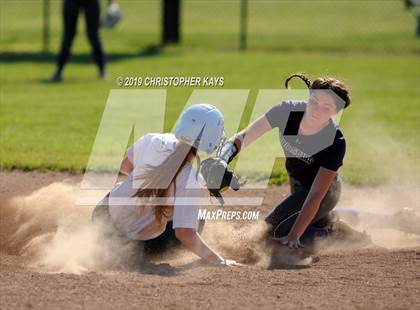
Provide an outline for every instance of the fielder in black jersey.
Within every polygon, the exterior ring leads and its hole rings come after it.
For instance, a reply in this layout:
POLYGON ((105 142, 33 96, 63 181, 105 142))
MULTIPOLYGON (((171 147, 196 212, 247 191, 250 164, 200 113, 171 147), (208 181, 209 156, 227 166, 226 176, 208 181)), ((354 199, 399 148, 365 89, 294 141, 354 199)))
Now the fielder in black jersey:
POLYGON ((270 212, 265 221, 271 226, 271 235, 277 239, 283 244, 295 249, 301 246, 300 240, 309 229, 316 227, 324 227, 329 221, 329 213, 337 204, 341 191, 341 183, 338 171, 343 162, 346 150, 345 138, 340 128, 332 119, 339 111, 349 106, 351 101, 349 93, 346 87, 341 81, 329 77, 316 79, 312 82, 301 74, 293 74, 285 82, 287 88, 289 80, 295 77, 301 78, 309 88, 310 93, 307 102, 301 101, 285 101, 272 107, 263 115, 234 137, 222 150, 222 158, 229 162, 237 155, 239 151, 270 130, 276 127, 279 131, 279 141, 286 157, 286 169, 290 179, 291 194, 270 212))

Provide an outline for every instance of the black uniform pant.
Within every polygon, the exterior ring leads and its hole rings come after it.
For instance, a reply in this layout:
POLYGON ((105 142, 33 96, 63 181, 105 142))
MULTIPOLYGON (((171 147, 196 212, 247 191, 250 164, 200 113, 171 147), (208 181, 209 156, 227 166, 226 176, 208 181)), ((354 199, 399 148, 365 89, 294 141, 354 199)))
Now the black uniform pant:
MULTIPOLYGON (((297 181, 291 178, 290 180, 291 194, 276 207, 272 210, 265 220, 269 224, 271 224, 272 232, 275 237, 279 237, 286 236, 289 232, 294 224, 302 208, 306 198, 309 193, 310 188, 301 184, 297 181)), ((341 178, 337 175, 330 186, 330 188, 321 202, 320 207, 311 224, 312 226, 319 227, 323 227, 327 225, 329 221, 329 213, 336 205, 339 199, 341 192, 341 178)))
POLYGON ((99 35, 100 15, 100 7, 99 0, 63 0, 63 13, 64 29, 61 47, 58 57, 58 70, 61 72, 69 58, 72 44, 77 30, 77 23, 79 12, 82 8, 84 9, 86 24, 87 36, 92 48, 92 56, 100 71, 103 72, 105 64, 105 57, 99 35))

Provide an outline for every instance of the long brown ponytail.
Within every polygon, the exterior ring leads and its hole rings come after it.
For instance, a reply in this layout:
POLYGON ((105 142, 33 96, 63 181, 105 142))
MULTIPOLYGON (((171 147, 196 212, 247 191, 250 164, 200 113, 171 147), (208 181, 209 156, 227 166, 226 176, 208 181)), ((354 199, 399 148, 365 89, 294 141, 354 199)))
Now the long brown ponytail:
POLYGON ((295 77, 300 78, 306 85, 310 90, 319 89, 328 89, 333 91, 338 97, 344 101, 344 105, 336 103, 338 109, 344 108, 348 107, 351 103, 351 98, 348 89, 343 82, 337 79, 330 77, 320 77, 313 81, 313 82, 302 73, 294 73, 288 77, 285 81, 285 86, 288 90, 288 85, 289 81, 295 77))
MULTIPOLYGON (((144 181, 141 186, 133 196, 134 197, 147 198, 160 198, 168 197, 173 184, 175 192, 176 190, 176 178, 186 164, 190 154, 194 155, 197 161, 197 175, 200 167, 200 159, 197 153, 197 149, 183 142, 178 142, 175 146, 174 150, 159 166, 147 166, 142 174, 135 179, 140 179, 144 181)), ((170 216, 169 212, 174 205, 159 205, 159 202, 155 207, 155 215, 158 221, 163 225, 163 219, 170 216)))

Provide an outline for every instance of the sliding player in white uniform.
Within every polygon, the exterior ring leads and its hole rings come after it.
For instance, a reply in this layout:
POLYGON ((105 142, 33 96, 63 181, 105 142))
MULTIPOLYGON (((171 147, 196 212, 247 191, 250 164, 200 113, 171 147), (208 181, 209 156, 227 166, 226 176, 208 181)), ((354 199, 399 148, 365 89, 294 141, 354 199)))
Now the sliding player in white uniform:
POLYGON ((93 213, 93 220, 103 216, 121 234, 133 240, 139 240, 146 244, 150 240, 154 240, 168 230, 173 229, 176 237, 182 245, 209 263, 226 265, 230 266, 241 265, 232 260, 226 259, 209 247, 199 234, 197 230, 199 225, 198 213, 200 203, 208 198, 208 193, 199 170, 193 167, 191 163, 196 158, 199 168, 200 160, 196 150, 200 150, 210 154, 221 144, 224 134, 224 123, 223 116, 217 108, 208 104, 197 104, 190 107, 183 112, 177 124, 175 135, 168 133, 150 133, 140 137, 128 151, 126 156, 121 165, 121 172, 128 176, 122 183, 116 185, 106 197, 98 204, 93 213), (172 219, 172 228, 168 224, 172 219))

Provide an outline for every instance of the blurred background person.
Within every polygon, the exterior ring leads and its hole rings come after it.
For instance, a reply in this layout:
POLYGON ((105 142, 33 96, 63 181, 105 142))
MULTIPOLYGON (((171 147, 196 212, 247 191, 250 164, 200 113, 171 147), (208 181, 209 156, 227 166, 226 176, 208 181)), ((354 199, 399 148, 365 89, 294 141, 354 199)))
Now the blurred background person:
MULTIPOLYGON (((63 34, 61 46, 57 59, 57 68, 51 78, 51 82, 58 82, 62 81, 63 70, 70 56, 72 44, 77 31, 77 24, 79 13, 83 8, 85 16, 87 36, 92 49, 92 56, 98 68, 100 77, 105 79, 106 75, 106 62, 105 55, 99 34, 100 20, 100 5, 99 0, 63 0, 63 34)), ((118 4, 113 0, 108 0, 108 12, 104 22, 109 28, 110 24, 110 17, 112 20, 112 27, 118 22, 121 16, 118 4)))
POLYGON ((405 4, 407 9, 411 9, 416 18, 416 22, 417 20, 415 35, 418 37, 420 37, 420 0, 404 0, 405 4))

